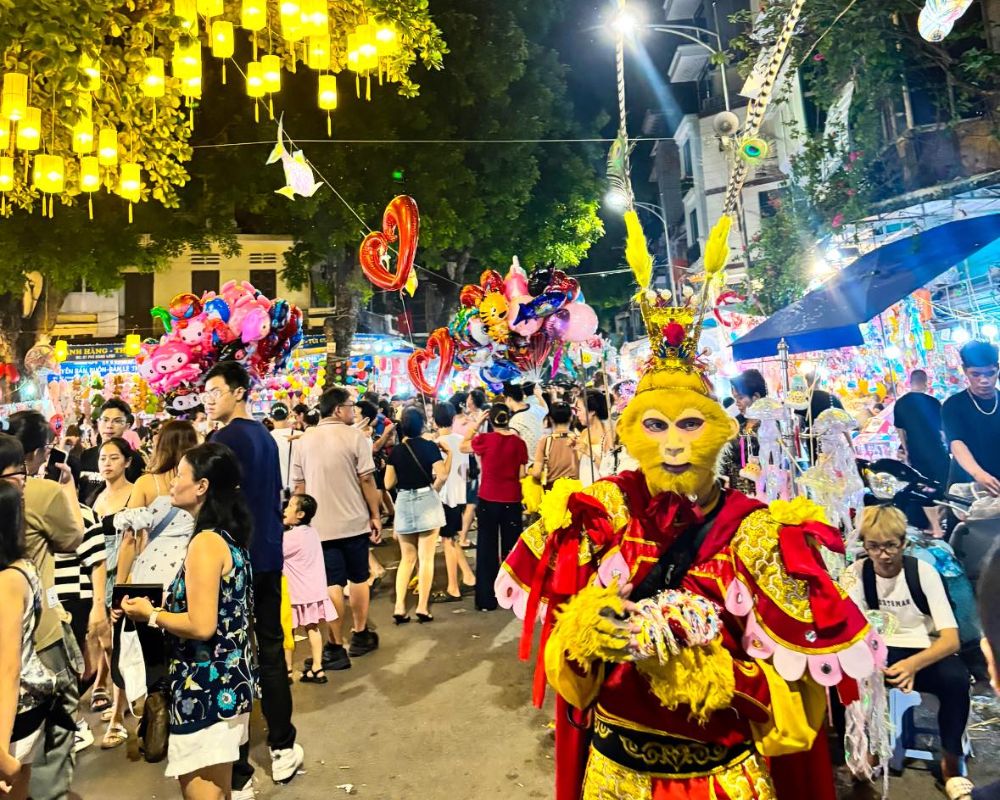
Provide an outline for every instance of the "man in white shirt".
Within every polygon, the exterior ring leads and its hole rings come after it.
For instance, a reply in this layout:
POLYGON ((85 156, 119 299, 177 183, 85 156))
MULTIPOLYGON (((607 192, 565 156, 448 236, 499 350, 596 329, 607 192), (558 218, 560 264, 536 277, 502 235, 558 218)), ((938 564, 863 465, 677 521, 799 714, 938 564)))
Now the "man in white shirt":
POLYGON ((526 403, 524 390, 521 385, 508 382, 504 384, 504 401, 511 411, 510 428, 525 442, 529 454, 534 454, 538 440, 542 437, 542 422, 544 414, 540 418, 535 408, 526 403))
POLYGON ((282 484, 285 490, 291 490, 289 470, 290 470, 291 454, 296 432, 289 407, 283 401, 277 401, 270 410, 270 417, 274 426, 271 435, 275 440, 278 450, 282 484))

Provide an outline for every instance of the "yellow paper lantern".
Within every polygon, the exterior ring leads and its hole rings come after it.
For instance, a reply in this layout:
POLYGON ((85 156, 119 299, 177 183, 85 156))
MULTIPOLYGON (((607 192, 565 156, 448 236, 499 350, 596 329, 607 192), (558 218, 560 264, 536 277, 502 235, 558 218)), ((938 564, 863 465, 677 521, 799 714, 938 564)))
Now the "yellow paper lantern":
POLYGON ((289 41, 294 42, 301 40, 304 34, 301 8, 298 0, 282 0, 280 7, 280 17, 281 31, 283 38, 289 41))
POLYGON ((116 129, 108 127, 99 129, 98 140, 98 158, 100 165, 107 166, 112 166, 118 163, 118 135, 116 129))
POLYGON ((247 64, 246 72, 247 84, 247 93, 250 98, 262 98, 265 94, 263 71, 263 65, 257 61, 252 61, 247 64))
POLYGON ((174 14, 181 19, 181 27, 185 29, 197 29, 197 5, 196 0, 175 0, 174 5, 174 14))
POLYGON ((397 54, 401 48, 401 43, 399 33, 392 23, 382 23, 376 27, 375 34, 375 43, 379 56, 389 56, 397 54))
POLYGON ((14 187, 14 159, 10 156, 0 156, 0 192, 5 193, 11 191, 14 187))
POLYGON ((361 72, 360 61, 360 50, 358 37, 356 33, 350 33, 347 38, 348 62, 348 68, 353 71, 357 72, 361 72))
POLYGON ((131 357, 137 356, 141 351, 141 337, 137 334, 128 334, 125 339, 123 351, 126 356, 131 357))
POLYGON ((275 55, 266 55, 261 58, 262 73, 264 90, 268 93, 276 93, 280 91, 281 87, 281 59, 275 55))
POLYGON ((34 158, 33 167, 33 184, 39 191, 49 194, 58 194, 63 191, 65 171, 63 158, 55 155, 39 154, 34 158))
POLYGON ((0 151, 5 150, 9 147, 10 141, 10 137, 11 123, 5 118, 0 115, 0 151))
POLYGON ((94 126, 92 120, 88 118, 82 118, 73 126, 72 133, 72 149, 74 153, 81 154, 88 154, 93 151, 94 145, 94 126))
POLYGON ((82 53, 79 62, 79 69, 88 78, 86 89, 89 91, 95 91, 99 88, 101 75, 100 62, 99 57, 94 57, 87 53, 82 53))
POLYGON ((327 0, 303 0, 301 14, 301 18, 304 34, 309 37, 318 36, 324 36, 329 34, 329 23, 327 7, 327 0))
POLYGON ((89 193, 97 191, 100 187, 100 169, 98 156, 85 156, 80 159, 80 173, 79 184, 81 191, 89 193))
POLYGON ((196 4, 197 12, 204 16, 208 17, 219 16, 224 12, 224 5, 223 0, 196 0, 196 4))
POLYGON ((68 357, 68 343, 64 340, 60 339, 55 342, 53 350, 56 361, 61 362, 65 361, 68 357))
POLYGON ((28 97, 28 75, 21 73, 12 72, 5 75, 3 81, 2 95, 0 95, 0 113, 6 118, 15 122, 21 119, 26 112, 28 97))
POLYGON ((36 107, 28 106, 17 126, 16 139, 15 145, 17 149, 25 151, 33 151, 39 148, 41 133, 41 110, 36 107))
POLYGON ((321 36, 310 36, 308 41, 307 56, 307 65, 314 69, 321 70, 330 68, 330 47, 331 41, 329 35, 323 35, 321 36))
POLYGON ((232 23, 224 20, 217 20, 212 23, 211 31, 212 51, 213 56, 220 58, 232 58, 234 51, 234 35, 232 23))
POLYGON ((202 97, 202 82, 201 75, 189 78, 183 79, 181 85, 181 94, 189 99, 197 99, 202 97))
POLYGON ((172 70, 174 77, 184 80, 201 76, 202 67, 201 60, 201 47, 199 41, 195 40, 185 46, 178 45, 175 49, 172 61, 172 70))
POLYGON ((323 110, 333 110, 337 108, 338 103, 338 99, 336 79, 335 75, 321 75, 319 78, 319 91, 318 96, 319 104, 319 108, 323 110))
POLYGON ((145 61, 146 73, 143 79, 142 88, 143 94, 148 97, 155 98, 163 97, 165 91, 164 60, 159 57, 146 57, 145 61))
POLYGON ((241 8, 241 26, 248 30, 255 31, 259 31, 265 28, 267 20, 266 11, 266 0, 243 0, 241 8))
POLYGON ((377 67, 378 51, 375 35, 375 27, 369 24, 360 24, 356 30, 358 51, 360 56, 360 66, 362 70, 370 70, 377 67))

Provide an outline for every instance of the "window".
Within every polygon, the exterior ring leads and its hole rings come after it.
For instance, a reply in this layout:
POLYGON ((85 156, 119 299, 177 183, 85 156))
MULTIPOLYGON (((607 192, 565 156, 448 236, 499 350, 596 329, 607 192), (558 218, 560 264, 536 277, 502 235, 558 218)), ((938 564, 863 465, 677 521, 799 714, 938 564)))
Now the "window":
POLYGON ((781 207, 783 191, 782 189, 765 190, 758 193, 760 213, 761 217, 771 217, 775 216, 781 207))
POLYGON ((251 265, 272 264, 278 264, 278 254, 271 252, 253 252, 249 254, 249 262, 251 265))
POLYGON ((249 272, 249 281, 257 290, 267 298, 272 299, 276 296, 277 288, 277 283, 276 270, 272 269, 251 269, 249 272))
POLYGON ((699 244, 699 233, 697 209, 693 209, 689 214, 688 225, 688 235, 689 245, 693 246, 699 244))
POLYGON ((693 158, 691 140, 687 139, 683 144, 681 160, 681 178, 687 178, 693 177, 693 158))
POLYGON ((217 265, 221 263, 221 255, 214 253, 192 253, 190 256, 190 263, 193 265, 217 265))
POLYGON ((220 285, 218 270, 192 270, 191 275, 191 292, 200 298, 206 292, 213 292, 218 293, 220 285))

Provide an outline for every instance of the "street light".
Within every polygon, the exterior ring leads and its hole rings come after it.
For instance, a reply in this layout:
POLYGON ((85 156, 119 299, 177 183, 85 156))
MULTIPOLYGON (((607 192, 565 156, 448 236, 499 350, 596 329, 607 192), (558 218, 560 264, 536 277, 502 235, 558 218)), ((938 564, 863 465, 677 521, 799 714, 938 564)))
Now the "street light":
POLYGON ((640 25, 640 21, 636 13, 627 7, 623 7, 615 14, 610 23, 612 30, 619 36, 626 38, 630 38, 635 35, 637 29, 640 25))

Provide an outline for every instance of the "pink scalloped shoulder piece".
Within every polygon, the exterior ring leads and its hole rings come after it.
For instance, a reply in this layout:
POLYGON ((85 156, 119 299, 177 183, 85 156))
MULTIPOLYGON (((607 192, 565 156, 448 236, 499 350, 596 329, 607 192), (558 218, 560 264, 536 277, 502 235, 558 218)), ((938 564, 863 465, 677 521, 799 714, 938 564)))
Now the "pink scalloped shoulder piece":
POLYGON ((745 617, 750 614, 753 607, 753 601, 752 596, 748 588, 740 579, 736 578, 730 583, 726 593, 725 606, 728 611, 735 616, 740 617, 745 617))
POLYGON ((807 655, 809 673, 818 684, 828 687, 836 686, 844 678, 838 653, 807 655))

